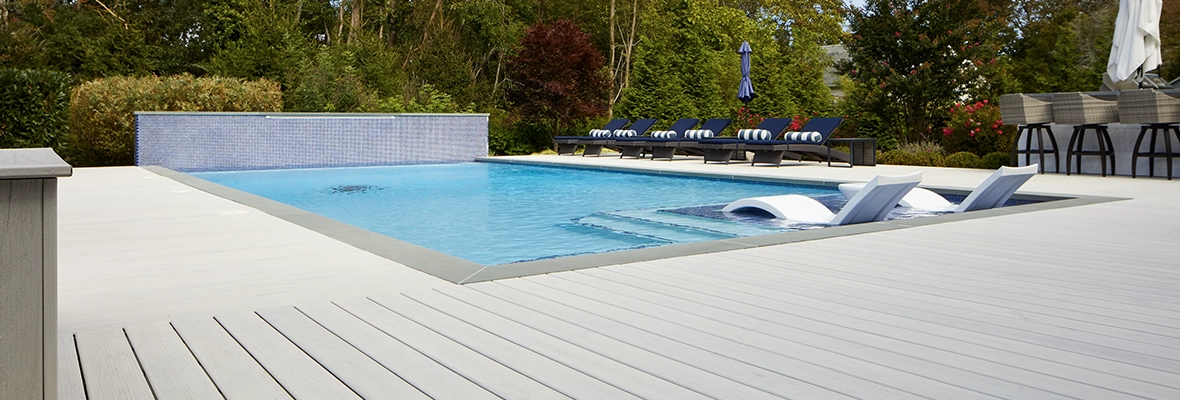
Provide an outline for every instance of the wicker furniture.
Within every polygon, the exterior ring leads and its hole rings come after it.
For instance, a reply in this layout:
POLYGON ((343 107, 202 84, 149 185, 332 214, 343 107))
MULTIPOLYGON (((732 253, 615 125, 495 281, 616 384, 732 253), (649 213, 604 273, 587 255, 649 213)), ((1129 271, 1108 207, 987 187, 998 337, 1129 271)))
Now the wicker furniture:
POLYGON ((1164 157, 1166 161, 1168 180, 1172 179, 1173 157, 1180 154, 1173 153, 1171 135, 1176 135, 1177 141, 1180 142, 1180 91, 1176 90, 1161 91, 1149 90, 1120 91, 1118 102, 1121 123, 1142 123, 1141 129, 1132 152, 1132 177, 1137 176, 1137 162, 1139 156, 1147 156, 1149 161, 1149 176, 1154 176, 1155 157, 1164 157), (1141 147, 1143 140, 1149 131, 1151 132, 1150 144, 1146 152, 1141 147), (1162 135, 1164 151, 1157 152, 1157 140, 1162 135))
POLYGON ((1107 159, 1109 158, 1111 174, 1115 174, 1115 159, 1113 145, 1105 124, 1119 122, 1117 92, 1089 93, 1069 92, 1054 94, 1052 106, 1054 123, 1074 125, 1069 145, 1067 146, 1066 169, 1067 175, 1071 173, 1071 162, 1076 159, 1078 165, 1077 172, 1081 174, 1081 161, 1083 156, 1100 156, 1102 176, 1106 176, 1107 159), (1098 150, 1083 150, 1086 131, 1094 131, 1097 143, 1098 150))
POLYGON ((1053 122, 1052 94, 1008 94, 1000 97, 1000 108, 1002 120, 1005 124, 1016 124, 1018 128, 1016 140, 1013 144, 1012 157, 1012 164, 1016 165, 1019 154, 1025 154, 1025 165, 1031 165, 1031 154, 1037 154, 1039 158, 1040 173, 1044 174, 1045 156, 1047 152, 1053 155, 1054 161, 1054 171, 1060 171, 1060 158, 1058 154, 1058 145, 1049 124, 1053 122), (1025 141, 1025 147, 1022 151, 1019 147, 1021 134, 1028 132, 1025 141), (1051 147, 1047 148, 1044 142, 1044 134, 1048 135, 1051 147), (1036 149, 1032 145, 1034 132, 1037 140, 1036 149))

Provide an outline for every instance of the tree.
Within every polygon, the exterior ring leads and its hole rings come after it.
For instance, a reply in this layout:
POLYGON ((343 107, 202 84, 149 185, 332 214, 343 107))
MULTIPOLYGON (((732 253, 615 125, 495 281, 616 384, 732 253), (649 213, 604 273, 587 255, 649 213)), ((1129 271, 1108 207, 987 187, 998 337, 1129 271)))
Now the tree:
POLYGON ((527 28, 519 46, 520 51, 508 61, 509 77, 512 83, 507 92, 508 98, 520 114, 538 122, 543 122, 561 131, 578 120, 600 116, 606 112, 606 102, 608 83, 602 54, 592 46, 589 36, 574 22, 567 20, 557 20, 550 23, 538 23, 527 28))
POLYGON ((1006 21, 993 5, 985 0, 868 0, 865 9, 853 8, 848 16, 851 34, 844 36, 851 60, 840 67, 863 89, 857 92, 863 97, 853 99, 863 110, 876 114, 890 132, 876 132, 882 136, 895 136, 903 142, 931 141, 938 137, 937 128, 942 127, 948 109, 957 101, 965 101, 998 92, 995 80, 989 80, 989 74, 995 70, 1002 47, 1007 39, 1006 21))

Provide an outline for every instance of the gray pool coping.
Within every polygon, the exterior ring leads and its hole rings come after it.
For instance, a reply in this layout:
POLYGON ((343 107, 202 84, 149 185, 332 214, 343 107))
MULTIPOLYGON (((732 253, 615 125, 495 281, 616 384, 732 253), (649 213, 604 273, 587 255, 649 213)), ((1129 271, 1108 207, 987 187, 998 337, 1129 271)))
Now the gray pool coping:
MULTIPOLYGON (((967 220, 1119 201, 1129 199, 1116 197, 1038 193, 1019 193, 1012 198, 1043 201, 1037 203, 903 220, 894 220, 746 237, 581 255, 486 266, 341 222, 279 202, 159 166, 141 166, 148 170, 194 188, 250 207, 384 258, 456 284, 464 284, 606 266, 809 241, 967 220)), ((710 178, 826 186, 834 187, 848 181, 761 177, 721 173, 667 171, 625 167, 575 166, 548 162, 481 158, 477 162, 540 165, 561 168, 607 170, 710 178)), ((940 193, 966 195, 969 189, 923 186, 940 193)))

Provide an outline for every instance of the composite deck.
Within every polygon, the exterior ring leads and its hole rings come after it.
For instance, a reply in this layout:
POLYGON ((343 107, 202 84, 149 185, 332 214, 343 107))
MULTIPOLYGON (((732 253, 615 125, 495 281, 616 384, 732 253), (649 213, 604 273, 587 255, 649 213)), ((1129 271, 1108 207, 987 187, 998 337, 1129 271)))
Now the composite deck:
MULTIPOLYGON (((201 252, 221 254, 209 274, 228 273, 246 281, 252 268, 292 282, 275 286, 256 280, 233 284, 202 277, 189 288, 205 297, 171 299, 186 278, 171 276, 194 266, 192 261, 169 263, 170 254, 185 254, 184 242, 208 239, 201 223, 184 224, 167 231, 187 238, 172 244, 157 242, 150 263, 160 270, 150 275, 131 250, 91 265, 79 254, 61 260, 63 287, 62 316, 89 314, 61 336, 59 385, 61 399, 104 399, 589 398, 872 398, 1180 399, 1180 249, 1180 181, 1061 175, 1034 176, 1022 192, 1117 196, 1128 200, 945 223, 889 231, 463 285, 451 285, 319 240, 296 226, 272 219, 214 227, 251 236, 252 229, 271 229, 260 235, 308 236, 307 243, 354 261, 333 263, 291 252, 280 243, 223 253, 223 244, 204 244, 201 252), (298 282, 348 270, 350 262, 363 264, 354 279, 343 273, 316 286, 298 282), (85 286, 82 277, 112 275, 105 289, 85 286), (132 287, 142 291, 123 298, 119 290, 132 287), (115 297, 102 305, 78 305, 115 297)), ((552 162, 650 167, 685 172, 726 170, 736 174, 851 181, 915 170, 907 167, 825 168, 813 164, 768 168, 550 156, 552 162)), ((69 185, 84 186, 118 173, 145 175, 143 170, 80 171, 62 183, 62 253, 82 234, 66 217, 100 213, 99 206, 65 198, 69 185)), ((927 186, 973 187, 989 172, 924 168, 927 186)), ((95 248, 133 239, 122 233, 93 239, 95 248)), ((138 222, 110 219, 100 225, 113 233, 138 222)), ((172 211, 140 217, 166 224, 172 211)), ((177 190, 168 180, 160 189, 177 190)))

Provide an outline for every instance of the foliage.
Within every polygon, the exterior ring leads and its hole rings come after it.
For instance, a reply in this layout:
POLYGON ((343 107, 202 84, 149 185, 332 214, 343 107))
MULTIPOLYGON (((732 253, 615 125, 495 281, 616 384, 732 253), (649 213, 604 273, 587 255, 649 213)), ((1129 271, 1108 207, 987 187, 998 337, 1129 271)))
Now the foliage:
POLYGON ((961 152, 957 152, 949 155, 944 158, 944 167, 961 168, 976 168, 982 160, 980 156, 970 152, 963 151, 961 152))
POLYGON ((914 153, 905 150, 897 149, 886 151, 879 155, 877 159, 878 163, 894 165, 922 165, 922 159, 920 158, 914 153))
POLYGON ((1002 166, 1009 166, 1011 155, 1009 152, 993 152, 984 155, 977 166, 977 168, 988 169, 997 169, 1002 166))
POLYGON ((939 142, 924 141, 920 142, 916 142, 901 144, 898 148, 912 153, 929 152, 943 154, 945 153, 943 146, 939 142))
POLYGON ((943 154, 938 152, 928 152, 925 151, 914 153, 919 163, 918 165, 938 167, 943 167, 945 163, 943 154))
POLYGON ((1080 5, 1072 2, 1040 1, 1024 0, 1014 5, 1018 13, 1012 22, 1021 33, 1021 38, 1010 45, 1011 64, 1009 68, 1021 92, 1036 93, 1046 93, 1076 91, 1092 91, 1101 80, 1101 73, 1105 70, 1106 58, 1100 60, 1088 56, 1080 44, 1078 28, 1080 23, 1086 20, 1080 5))
POLYGON ((70 104, 70 131, 67 154, 72 164, 79 166, 130 165, 134 163, 135 111, 281 111, 282 99, 278 84, 266 80, 248 81, 233 78, 213 77, 196 78, 187 74, 167 77, 126 77, 104 78, 87 82, 74 88, 70 104))
POLYGON ((999 107, 985 99, 971 104, 954 104, 949 111, 950 117, 946 127, 942 128, 942 144, 947 152, 968 151, 982 156, 992 152, 1010 152, 1016 138, 1015 125, 1004 125, 1000 117, 999 107))
POLYGON ((1167 38, 1162 40, 1161 47, 1162 64, 1160 70, 1160 76, 1169 81, 1180 78, 1180 41, 1174 38, 1180 38, 1180 24, 1174 22, 1180 20, 1180 0, 1163 0, 1163 5, 1160 20, 1160 33, 1162 38, 1167 38))
POLYGON ((520 44, 520 51, 508 60, 509 74, 512 84, 507 92, 508 98, 520 113, 531 121, 540 122, 559 129, 572 125, 576 121, 603 115, 606 111, 607 77, 604 73, 603 57, 599 51, 592 47, 589 36, 574 22, 567 20, 558 20, 551 23, 540 23, 527 28, 520 44))
POLYGON ((0 148, 52 147, 60 153, 68 128, 68 116, 70 93, 72 79, 68 74, 52 71, 34 70, 0 69, 0 148))
POLYGON ((935 139, 934 130, 942 125, 945 118, 944 110, 964 96, 974 96, 995 91, 987 75, 995 68, 1005 36, 1005 19, 987 0, 868 0, 865 9, 853 8, 849 15, 849 27, 852 32, 843 39, 852 60, 840 66, 843 72, 849 74, 860 88, 856 100, 859 111, 875 113, 899 140, 905 142, 935 139))
POLYGON ((774 115, 810 114, 815 111, 828 112, 832 111, 832 98, 822 79, 824 55, 810 31, 802 27, 793 28, 787 38, 770 15, 747 16, 745 11, 725 6, 716 0, 659 0, 643 23, 641 46, 636 49, 631 87, 626 89, 618 110, 621 116, 633 118, 658 118, 666 120, 689 116, 700 118, 735 118, 734 129, 752 127, 761 118, 774 115), (754 50, 751 56, 751 75, 756 95, 754 101, 744 105, 736 99, 741 57, 736 52, 743 41, 748 41, 754 50))

